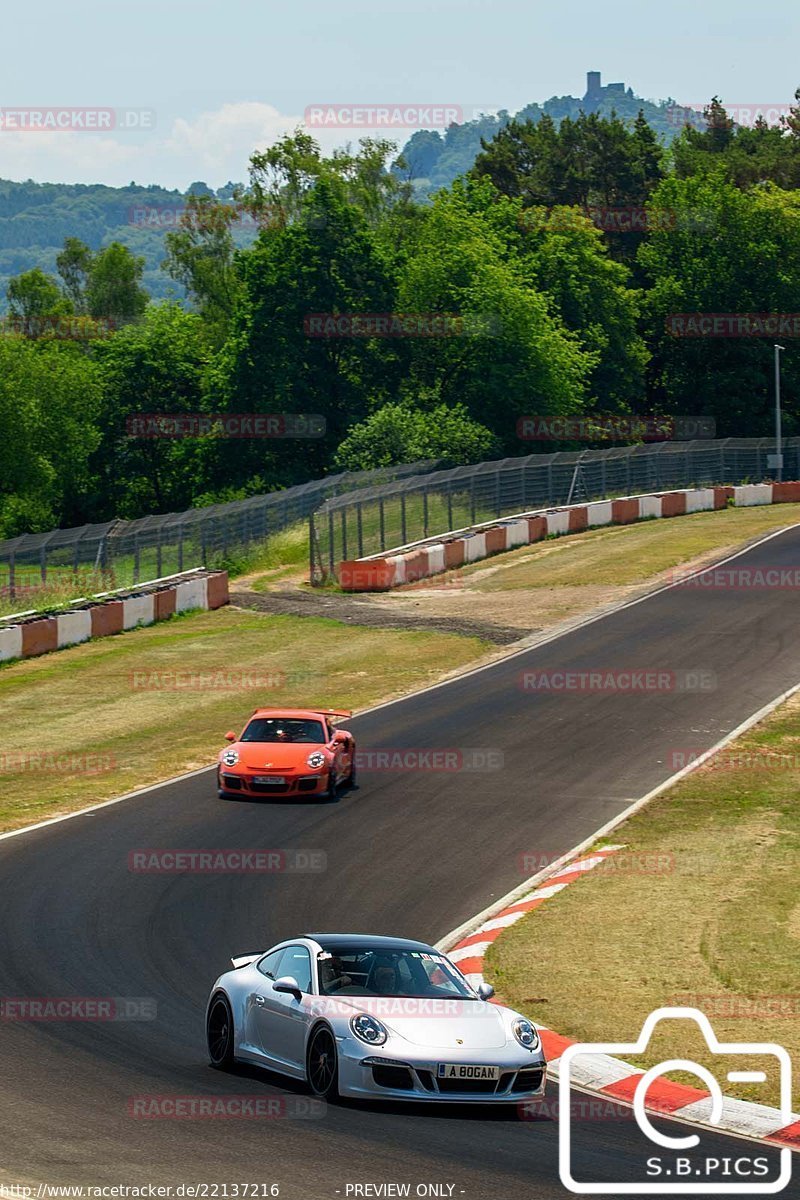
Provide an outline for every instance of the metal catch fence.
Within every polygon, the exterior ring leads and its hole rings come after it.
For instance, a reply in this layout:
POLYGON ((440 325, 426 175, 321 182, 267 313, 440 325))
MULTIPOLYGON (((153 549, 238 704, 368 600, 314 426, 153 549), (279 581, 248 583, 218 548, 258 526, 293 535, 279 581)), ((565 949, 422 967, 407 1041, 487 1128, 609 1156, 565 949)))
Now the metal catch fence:
POLYGON ((328 497, 366 487, 382 486, 407 476, 418 477, 437 463, 419 462, 371 471, 341 473, 281 491, 217 505, 126 521, 119 520, 22 536, 0 542, 0 596, 13 600, 45 588, 69 587, 75 594, 138 583, 198 566, 213 566, 303 520, 328 497))
MULTIPOLYGON (((437 471, 330 497, 310 514, 310 565, 313 584, 335 581, 338 562, 376 554, 450 531, 528 510, 637 493, 687 487, 754 482, 773 477, 768 459, 776 447, 771 439, 732 439, 673 442, 518 457, 437 471)), ((800 438, 790 438, 783 442, 783 478, 800 479, 800 438)))

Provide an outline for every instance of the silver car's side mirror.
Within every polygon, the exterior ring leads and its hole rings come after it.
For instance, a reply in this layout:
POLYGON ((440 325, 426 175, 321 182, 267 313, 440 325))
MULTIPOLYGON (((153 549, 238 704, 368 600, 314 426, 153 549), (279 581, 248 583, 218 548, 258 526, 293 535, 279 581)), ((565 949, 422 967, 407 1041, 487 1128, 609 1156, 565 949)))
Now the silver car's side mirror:
POLYGON ((296 979, 290 976, 280 978, 274 982, 273 987, 274 991, 294 995, 298 999, 302 997, 302 992, 296 979))
POLYGON ((490 984, 483 982, 478 985, 477 991, 481 1000, 488 1001, 494 996, 495 992, 494 987, 490 984))

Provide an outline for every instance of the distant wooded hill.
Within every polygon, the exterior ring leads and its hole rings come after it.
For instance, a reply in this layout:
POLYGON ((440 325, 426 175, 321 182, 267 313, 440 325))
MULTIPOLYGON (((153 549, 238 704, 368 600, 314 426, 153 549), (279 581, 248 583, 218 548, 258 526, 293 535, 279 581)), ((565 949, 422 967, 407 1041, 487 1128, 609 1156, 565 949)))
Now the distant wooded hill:
POLYGON ((408 141, 401 152, 409 170, 403 173, 413 181, 416 195, 423 197, 448 184, 470 169, 481 149, 481 138, 489 142, 511 119, 538 121, 545 113, 558 123, 565 117, 576 118, 580 112, 595 112, 608 117, 613 111, 621 119, 632 122, 640 111, 665 144, 669 144, 686 122, 702 123, 702 115, 669 99, 655 102, 637 96, 621 82, 602 85, 600 72, 587 72, 587 91, 583 97, 565 96, 553 97, 541 104, 532 102, 515 114, 503 110, 460 124, 453 124, 445 132, 417 131, 408 141))
MULTIPOLYGON (((19 183, 0 179, 0 312, 6 311, 6 288, 10 277, 36 267, 54 275, 56 257, 67 237, 77 237, 95 251, 117 240, 146 260, 143 284, 153 298, 183 298, 184 290, 160 268, 164 255, 164 233, 175 226, 187 194, 212 194, 229 201, 236 187, 232 182, 214 192, 203 182, 195 182, 183 193, 156 185, 115 188, 100 184, 19 183)), ((408 140, 402 152, 416 195, 422 199, 470 169, 481 148, 481 139, 490 140, 515 115, 503 111, 461 124, 452 124, 445 132, 419 131, 408 140)), ((557 121, 584 112, 612 113, 632 122, 641 108, 654 130, 668 143, 679 131, 684 117, 691 114, 670 100, 654 103, 636 96, 620 82, 603 86, 598 72, 589 72, 585 97, 564 96, 528 105, 516 114, 517 119, 538 121, 545 112, 557 121)), ((255 231, 244 222, 233 230, 236 242, 243 245, 252 241, 255 231)))

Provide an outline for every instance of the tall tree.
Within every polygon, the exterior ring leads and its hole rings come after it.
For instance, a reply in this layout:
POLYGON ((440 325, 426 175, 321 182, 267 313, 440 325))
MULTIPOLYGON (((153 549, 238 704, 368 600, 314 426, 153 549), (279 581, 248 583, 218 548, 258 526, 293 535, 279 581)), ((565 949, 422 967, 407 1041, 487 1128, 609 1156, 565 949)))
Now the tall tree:
POLYGON ((109 246, 98 252, 92 259, 86 290, 86 304, 90 315, 96 319, 107 320, 115 324, 125 324, 140 319, 144 313, 149 297, 141 283, 145 262, 144 258, 134 256, 127 247, 118 242, 112 242, 109 246))

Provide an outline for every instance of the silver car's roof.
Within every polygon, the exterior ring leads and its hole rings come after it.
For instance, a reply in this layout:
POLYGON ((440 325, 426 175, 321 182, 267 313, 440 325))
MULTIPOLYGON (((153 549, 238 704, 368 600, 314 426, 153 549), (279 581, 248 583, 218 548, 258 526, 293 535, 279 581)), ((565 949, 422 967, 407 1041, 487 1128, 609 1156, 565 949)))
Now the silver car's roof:
POLYGON ((346 944, 354 949, 369 949, 389 951, 406 950, 412 951, 437 952, 430 945, 415 940, 384 936, 374 936, 362 934, 340 933, 310 933, 303 936, 315 942, 325 951, 346 944))

